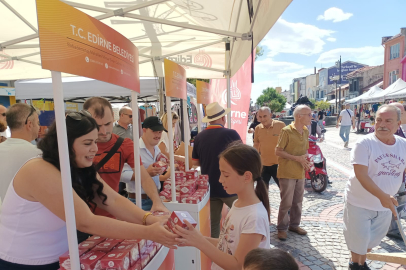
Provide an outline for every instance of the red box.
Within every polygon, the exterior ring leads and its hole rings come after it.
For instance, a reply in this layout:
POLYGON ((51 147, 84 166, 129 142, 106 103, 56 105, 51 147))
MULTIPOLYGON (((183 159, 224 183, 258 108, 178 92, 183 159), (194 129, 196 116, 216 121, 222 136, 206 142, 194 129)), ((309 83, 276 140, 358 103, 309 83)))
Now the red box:
POLYGON ((209 176, 207 175, 199 175, 198 180, 204 180, 209 181, 209 176))
POLYGON ((188 212, 184 211, 173 211, 167 224, 169 228, 173 231, 174 226, 177 225, 183 228, 187 228, 187 226, 184 222, 183 220, 187 220, 191 223, 193 227, 196 227, 197 223, 194 219, 188 212))
POLYGON ((121 244, 115 247, 113 250, 119 250, 120 252, 127 251, 129 252, 130 264, 131 265, 133 265, 140 257, 140 252, 139 248, 138 243, 134 243, 132 244, 121 244))
POLYGON ((95 246, 92 250, 97 251, 101 251, 105 253, 106 253, 110 252, 113 248, 119 244, 118 242, 110 242, 106 240, 106 241, 99 244, 95 246))
POLYGON ((81 250, 89 250, 94 248, 94 247, 99 243, 95 241, 91 241, 85 240, 87 241, 84 241, 78 245, 78 249, 81 250))
MULTIPOLYGON (((70 258, 69 251, 67 251, 67 252, 60 256, 59 259, 60 269, 63 270, 71 270, 70 258)), ((86 253, 87 251, 79 249, 79 257, 86 253)))
POLYGON ((80 259, 81 269, 84 270, 97 270, 101 269, 100 264, 100 260, 107 254, 103 252, 91 250, 87 253, 83 255, 80 259))
POLYGON ((170 162, 170 161, 162 152, 158 154, 156 158, 157 163, 158 162, 162 162, 166 164, 169 164, 170 162))
POLYGON ((194 180, 198 179, 198 171, 194 170, 188 170, 190 171, 186 171, 186 178, 189 180, 194 180))
POLYGON ((105 241, 111 242, 120 243, 124 241, 124 239, 117 239, 111 238, 107 238, 105 241))
POLYGON ((179 202, 181 201, 181 197, 180 193, 176 192, 176 201, 179 202))
POLYGON ((183 180, 183 179, 186 175, 187 174, 183 171, 175 171, 175 180, 180 179, 178 180, 183 180))
POLYGON ((169 191, 170 191, 172 187, 171 185, 171 181, 165 180, 167 181, 164 181, 163 185, 163 189, 169 191))
POLYGON ((137 260, 129 269, 130 270, 142 270, 141 260, 137 260))
POLYGON ((142 269, 144 269, 149 262, 150 261, 150 257, 149 254, 142 254, 140 260, 142 269))
POLYGON ((135 240, 126 240, 121 243, 122 244, 138 244, 139 251, 140 250, 142 250, 146 245, 146 240, 144 239, 137 239, 135 240))
POLYGON ((101 269, 122 270, 128 270, 130 266, 129 250, 118 251, 120 250, 113 250, 105 255, 100 261, 101 269))
POLYGON ((97 242, 97 244, 102 242, 106 240, 106 238, 105 237, 97 236, 92 236, 87 239, 85 240, 88 241, 92 241, 97 242))
POLYGON ((156 255, 157 249, 155 245, 151 245, 151 246, 146 247, 143 254, 149 254, 150 259, 151 259, 156 255))
POLYGON ((156 245, 157 252, 162 248, 162 244, 155 242, 154 243, 155 247, 156 245))
POLYGON ((197 180, 197 182, 196 182, 199 187, 207 187, 209 186, 209 182, 206 180, 197 180))
POLYGON ((153 167, 161 168, 160 174, 164 173, 167 169, 168 168, 168 164, 165 163, 161 161, 159 161, 154 163, 153 162, 153 167))
POLYGON ((160 192, 159 195, 161 200, 170 199, 171 197, 171 192, 167 190, 164 190, 160 192))
POLYGON ((193 196, 189 197, 186 201, 186 203, 191 204, 197 204, 201 201, 200 200, 197 196, 193 196))
POLYGON ((193 193, 195 190, 195 184, 193 183, 187 182, 183 184, 180 187, 180 192, 181 196, 184 195, 188 195, 193 194, 193 193))
POLYGON ((180 200, 181 203, 186 203, 186 202, 189 197, 189 195, 181 195, 180 200))

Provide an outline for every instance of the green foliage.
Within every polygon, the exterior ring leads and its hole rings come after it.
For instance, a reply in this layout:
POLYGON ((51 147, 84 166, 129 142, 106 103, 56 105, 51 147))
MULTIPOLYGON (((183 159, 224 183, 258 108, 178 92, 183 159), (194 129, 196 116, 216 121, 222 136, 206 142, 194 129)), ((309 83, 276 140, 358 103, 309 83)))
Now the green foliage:
POLYGON ((316 108, 315 103, 316 105, 316 100, 312 98, 309 98, 309 100, 313 105, 311 107, 312 110, 316 108))
POLYGON ((191 78, 187 78, 187 82, 191 83, 192 84, 196 87, 196 80, 198 80, 208 83, 210 82, 210 79, 201 79, 191 78))
POLYGON ((326 101, 322 100, 318 101, 316 103, 316 108, 318 108, 322 110, 326 110, 330 107, 330 103, 326 101))
POLYGON ((258 46, 256 48, 256 52, 255 59, 256 61, 259 57, 263 56, 264 51, 262 47, 258 46))
POLYGON ((286 99, 283 95, 279 94, 274 88, 267 87, 269 88, 263 90, 261 95, 258 98, 256 103, 260 105, 261 106, 266 106, 270 107, 271 111, 274 112, 278 112, 282 111, 286 103, 286 99))

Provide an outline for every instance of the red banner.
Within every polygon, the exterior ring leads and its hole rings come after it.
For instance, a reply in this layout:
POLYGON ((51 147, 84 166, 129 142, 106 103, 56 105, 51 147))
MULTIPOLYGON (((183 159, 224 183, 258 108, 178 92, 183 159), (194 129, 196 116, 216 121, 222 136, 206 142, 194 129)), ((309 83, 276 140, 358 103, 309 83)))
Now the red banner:
MULTIPOLYGON (((250 101, 252 84, 251 83, 251 55, 244 63, 234 76, 230 80, 231 102, 231 128, 238 132, 243 142, 245 143, 246 139, 248 120, 250 101)), ((211 90, 213 94, 212 102, 216 101, 220 103, 223 107, 227 107, 227 79, 213 79, 210 83, 211 90)))

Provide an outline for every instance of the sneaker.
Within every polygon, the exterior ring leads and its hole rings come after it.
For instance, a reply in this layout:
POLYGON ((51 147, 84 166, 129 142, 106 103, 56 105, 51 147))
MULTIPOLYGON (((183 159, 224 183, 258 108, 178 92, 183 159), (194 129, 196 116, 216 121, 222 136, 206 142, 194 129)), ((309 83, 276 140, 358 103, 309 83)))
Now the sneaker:
POLYGON ((348 148, 349 141, 348 141, 344 143, 344 147, 347 148, 348 148))
POLYGON ((308 232, 303 229, 299 227, 291 227, 287 228, 290 229, 288 230, 296 233, 300 235, 306 235, 307 233, 308 232))
POLYGON ((357 263, 350 262, 349 265, 348 269, 351 270, 361 270, 363 266, 361 266, 357 263))
POLYGON ((371 267, 370 269, 366 262, 363 263, 365 264, 358 269, 367 270, 371 270, 371 267))
POLYGON ((287 235, 286 231, 278 231, 277 238, 278 236, 278 239, 283 241, 287 239, 287 235))

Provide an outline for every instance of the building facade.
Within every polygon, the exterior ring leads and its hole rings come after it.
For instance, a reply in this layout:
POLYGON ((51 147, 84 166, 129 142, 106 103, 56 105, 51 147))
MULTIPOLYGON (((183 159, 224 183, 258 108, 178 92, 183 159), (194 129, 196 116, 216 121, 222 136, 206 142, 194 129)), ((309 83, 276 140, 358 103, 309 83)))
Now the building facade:
POLYGON ((347 78, 349 82, 349 90, 348 97, 345 99, 350 99, 362 94, 367 91, 372 87, 377 84, 382 83, 384 74, 384 64, 379 66, 370 66, 362 68, 347 74, 347 78))
POLYGON ((316 88, 318 84, 318 74, 315 73, 313 74, 306 76, 306 88, 305 95, 309 98, 316 98, 316 88))
POLYGON ((282 91, 281 94, 282 95, 286 98, 287 102, 291 104, 293 103, 293 96, 291 92, 292 91, 286 90, 284 91, 282 91))
POLYGON ((400 28, 401 32, 394 36, 388 36, 382 38, 382 44, 385 48, 384 53, 384 67, 383 88, 385 89, 393 83, 399 78, 403 76, 403 67, 402 60, 405 56, 405 44, 406 28, 400 28))

